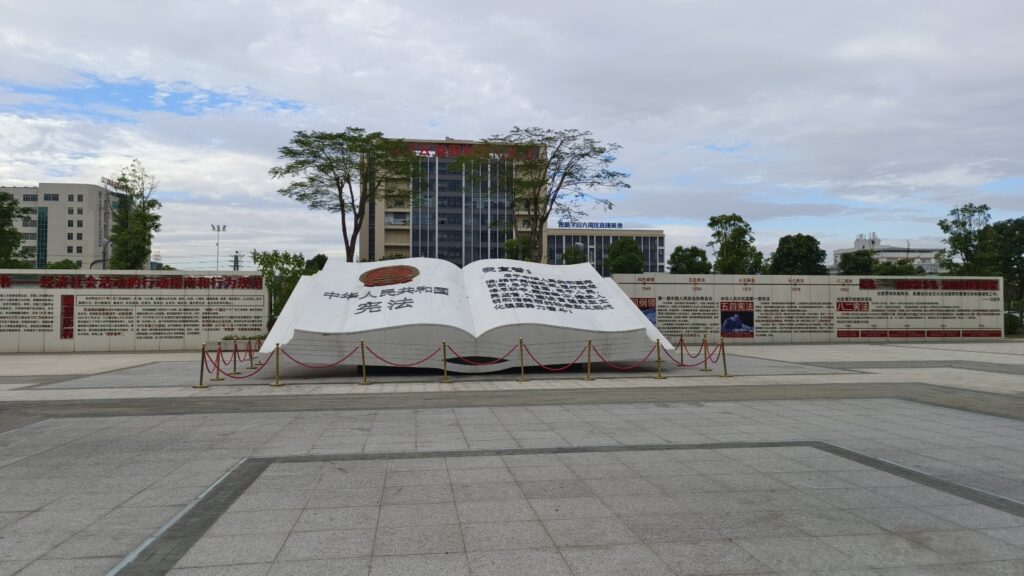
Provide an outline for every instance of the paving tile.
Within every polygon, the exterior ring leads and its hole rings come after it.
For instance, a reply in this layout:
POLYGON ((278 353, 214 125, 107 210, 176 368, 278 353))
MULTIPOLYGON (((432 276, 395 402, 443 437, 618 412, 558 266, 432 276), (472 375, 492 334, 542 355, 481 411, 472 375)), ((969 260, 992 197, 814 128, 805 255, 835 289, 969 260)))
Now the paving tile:
POLYGON ((385 487, 398 487, 428 485, 444 484, 448 484, 450 480, 447 469, 434 470, 433 468, 426 470, 388 471, 385 483, 385 487))
POLYGON ((925 507, 923 510, 931 514, 948 520, 966 528, 973 529, 1003 528, 1024 526, 1024 518, 986 506, 978 504, 967 504, 969 505, 953 506, 925 507))
POLYGON ((466 548, 468 552, 487 550, 502 550, 550 547, 554 545, 545 528, 539 521, 525 521, 523 522, 501 522, 470 524, 463 524, 461 528, 466 548))
POLYGON ((261 534, 222 536, 208 536, 201 538, 179 561, 175 567, 189 567, 212 566, 251 563, 268 563, 274 560, 285 541, 287 534, 261 534))
POLYGON ((432 524, 458 524, 459 520, 454 502, 445 502, 447 503, 387 505, 380 507, 378 526, 416 526, 432 524))
POLYGON ((916 543, 927 547, 954 561, 965 562, 973 562, 1024 559, 1024 549, 978 532, 970 531, 947 531, 945 532, 921 532, 905 534, 904 537, 916 543))
POLYGON ((657 487, 664 493, 668 495, 676 495, 684 493, 693 492, 718 491, 724 488, 708 476, 700 475, 685 475, 683 476, 647 477, 644 479, 651 484, 657 487))
POLYGON ((894 507, 896 508, 871 508, 850 510, 850 513, 854 514, 877 526, 896 533, 902 533, 923 531, 956 530, 962 529, 959 525, 928 513, 921 508, 894 507))
POLYGON ((777 571, 784 572, 817 571, 832 573, 839 570, 864 567, 864 565, 854 561, 851 557, 826 544, 817 538, 805 537, 781 537, 779 538, 747 539, 736 539, 735 543, 762 563, 777 571))
POLYGON ((151 535, 151 530, 127 529, 119 530, 93 531, 83 531, 75 534, 47 553, 46 558, 61 558, 65 559, 80 558, 112 557, 122 558, 143 543, 151 535))
POLYGON ((22 576, 103 576, 120 561, 120 557, 113 557, 97 558, 60 559, 42 559, 31 563, 16 574, 22 576))
POLYGON ((680 576, 768 573, 770 569, 732 542, 727 540, 707 540, 698 542, 669 542, 650 545, 651 549, 680 576))
POLYGON ((634 544, 612 546, 567 548, 561 549, 563 557, 576 576, 633 576, 641 573, 647 576, 671 576, 672 571, 653 551, 644 545, 634 544))
POLYGON ((858 535, 854 536, 834 536, 821 538, 822 541, 850 556, 858 563, 871 567, 883 567, 917 565, 938 564, 944 563, 946 559, 929 548, 895 535, 858 535))
POLYGON ((981 532, 986 535, 1022 548, 1024 548, 1024 527, 1002 528, 982 530, 981 532))
POLYGON ((312 497, 308 492, 276 492, 247 493, 241 495, 230 507, 230 512, 244 512, 249 511, 272 510, 302 509, 312 497))
POLYGON ((478 552, 469 552, 468 557, 471 570, 474 576, 572 576, 572 573, 559 552, 553 548, 538 548, 536 549, 498 550, 478 552))
POLYGON ((446 524, 419 526, 400 526, 378 527, 373 549, 373 556, 396 555, 449 554, 453 553, 464 552, 463 540, 458 525, 446 524))
POLYGON ((468 562, 465 554, 420 554, 418 555, 388 556, 376 556, 372 559, 369 574, 371 576, 470 576, 468 562))
POLYGON ((528 498, 534 499, 545 498, 556 498, 587 497, 595 495, 587 484, 587 483, 579 479, 571 480, 551 480, 529 481, 519 482, 519 486, 523 494, 528 498))
POLYGON ((364 576, 368 573, 370 562, 369 556, 359 558, 348 558, 313 560, 306 560, 283 562, 279 561, 272 566, 266 576, 364 576))
POLYGON ((800 489, 822 489, 853 488, 855 485, 826 472, 787 472, 785 473, 772 473, 771 477, 795 488, 800 489))
POLYGON ((483 468, 503 468, 506 466, 500 456, 468 456, 464 457, 449 457, 445 459, 446 466, 449 471, 456 470, 483 468))
POLYGON ((643 494, 639 495, 625 495, 603 496, 601 498, 605 505, 617 514, 624 515, 655 514, 667 514, 684 512, 688 509, 679 502, 671 497, 659 494, 643 494))
POLYGON ((530 499, 530 503, 539 518, 543 520, 554 519, 583 518, 599 518, 615 516, 614 512, 597 498, 590 497, 572 498, 530 499))
POLYGON ((926 486, 898 486, 896 487, 880 487, 871 489, 882 495, 904 503, 910 506, 932 506, 963 505, 972 504, 972 502, 926 486))
POLYGON ((269 510, 238 512, 227 512, 220 516, 207 533, 213 535, 228 535, 266 533, 281 533, 290 531, 302 511, 297 509, 289 510, 269 510))
POLYGON ((448 483, 443 484, 435 484, 404 486, 385 488, 380 502, 385 505, 394 504, 424 504, 454 502, 452 488, 448 483))
POLYGON ((511 482, 499 482, 497 483, 469 484, 454 484, 450 487, 456 502, 481 502, 488 501, 526 499, 518 484, 511 482))
POLYGON ((551 466, 530 466, 510 467, 509 471, 516 482, 532 481, 555 480, 573 480, 578 478, 574 472, 567 466, 560 464, 551 466))
POLYGON ((372 529, 376 527, 379 512, 379 508, 375 506, 363 506, 361 507, 320 508, 310 508, 303 510, 291 530, 298 531, 338 530, 355 529, 372 529))
POLYGON ((628 544, 640 542, 638 538, 622 520, 612 517, 599 519, 587 518, 578 518, 559 520, 544 520, 543 524, 551 538, 558 547, 587 546, 602 546, 616 544, 628 544))
POLYGON ((790 510, 782 513, 786 523, 794 526, 811 536, 830 536, 880 534, 886 531, 849 511, 830 509, 814 509, 812 510, 790 510))
POLYGON ((780 511, 724 511, 718 514, 708 515, 701 515, 711 528, 730 538, 768 538, 786 536, 800 537, 807 534, 799 527, 799 521, 780 511))
POLYGON ((281 549, 277 559, 281 561, 310 560, 370 556, 374 540, 374 529, 354 529, 352 530, 335 530, 300 532, 291 533, 281 549))
POLYGON ((627 515, 621 517, 622 522, 638 537, 643 541, 648 543, 671 542, 689 540, 700 540, 719 539, 724 536, 708 522, 702 518, 692 514, 646 514, 644 515, 627 515))
POLYGON ((457 502, 457 509, 459 520, 462 524, 466 524, 490 522, 507 522, 536 520, 537 516, 527 500, 523 499, 515 500, 502 500, 478 502, 457 502))

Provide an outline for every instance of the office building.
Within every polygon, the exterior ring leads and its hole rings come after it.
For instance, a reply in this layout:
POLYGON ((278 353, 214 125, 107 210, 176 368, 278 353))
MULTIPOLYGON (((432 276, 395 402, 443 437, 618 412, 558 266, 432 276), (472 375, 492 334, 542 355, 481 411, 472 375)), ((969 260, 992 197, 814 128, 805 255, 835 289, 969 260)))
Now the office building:
POLYGON ((665 272, 665 238, 663 230, 631 229, 624 229, 621 223, 613 222, 559 222, 557 228, 549 228, 546 233, 547 263, 562 264, 562 255, 568 247, 577 246, 582 250, 591 264, 603 275, 608 275, 603 264, 610 243, 623 238, 633 239, 639 246, 644 258, 644 272, 665 272))
POLYGON ((43 268, 48 264, 68 259, 78 264, 81 269, 88 269, 93 262, 97 261, 95 268, 102 267, 104 244, 109 237, 113 208, 116 203, 117 195, 98 185, 84 184, 42 183, 32 187, 0 187, 0 192, 13 195, 23 208, 29 209, 30 214, 17 223, 22 237, 22 246, 35 268, 43 268))
POLYGON ((935 254, 944 250, 940 247, 912 247, 909 242, 902 246, 884 245, 875 233, 871 233, 868 237, 860 233, 855 240, 853 248, 837 249, 833 251, 833 270, 837 269, 839 260, 843 254, 866 250, 872 252, 875 260, 879 262, 889 262, 895 264, 908 259, 914 266, 922 268, 928 274, 938 274, 943 272, 935 254))
POLYGON ((515 209, 507 182, 515 167, 512 161, 483 161, 455 164, 458 159, 470 153, 478 142, 446 139, 442 140, 412 140, 406 141, 420 158, 420 164, 416 173, 407 184, 394 185, 369 206, 359 237, 360 260, 367 261, 409 257, 427 257, 444 259, 460 266, 482 259, 505 257, 504 242, 513 238, 515 233, 528 230, 527 224, 515 209))

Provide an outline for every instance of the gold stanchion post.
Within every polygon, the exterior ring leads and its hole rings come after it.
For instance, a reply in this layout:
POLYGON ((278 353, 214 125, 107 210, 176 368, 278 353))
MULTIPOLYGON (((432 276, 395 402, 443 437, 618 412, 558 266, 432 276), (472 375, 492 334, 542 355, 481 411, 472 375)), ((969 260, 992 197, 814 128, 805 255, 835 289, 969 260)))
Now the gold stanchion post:
POLYGON ((210 381, 221 381, 225 379, 221 375, 221 369, 222 347, 219 341, 217 345, 217 350, 214 362, 215 364, 215 376, 210 381))
POLYGON ((238 350, 237 339, 233 341, 233 367, 231 375, 238 375, 239 373, 237 369, 238 350))
POLYGON ((719 377, 731 377, 728 373, 727 365, 726 348, 725 343, 726 339, 724 337, 720 337, 720 342, 721 350, 720 354, 723 365, 723 372, 719 377))
POLYGON ((200 370, 199 383, 193 386, 193 388, 207 388, 208 386, 204 383, 204 379, 206 366, 206 344, 204 343, 201 349, 201 357, 200 370))
POLYGON ((363 340, 360 340, 361 359, 362 369, 362 378, 361 385, 368 385, 367 378, 367 372, 365 352, 365 344, 363 340))
POLYGON ((275 346, 274 356, 275 362, 275 379, 271 386, 283 386, 280 380, 280 345, 278 342, 275 346))
POLYGON ((520 375, 519 382, 523 382, 527 381, 525 377, 524 351, 523 339, 519 338, 519 348, 520 370, 520 375))
POLYGON ((252 346, 252 340, 248 338, 247 343, 247 350, 249 365, 249 370, 255 369, 254 362, 254 352, 252 346))
POLYGON ((706 372, 711 371, 708 367, 709 345, 706 332, 702 342, 702 347, 704 352, 703 367, 700 371, 706 372))
POLYGON ((656 339, 656 358, 657 374, 654 379, 665 379, 662 372, 662 363, 660 339, 656 339))
POLYGON ((592 340, 588 340, 587 345, 587 352, 586 375, 585 380, 588 381, 594 380, 591 375, 591 360, 592 340))
POLYGON ((684 342, 683 337, 681 334, 679 337, 679 359, 678 366, 685 366, 685 361, 688 355, 684 351, 684 342))
POLYGON ((440 383, 451 383, 452 379, 448 375, 447 364, 448 360, 447 353, 447 345, 445 340, 442 344, 443 354, 443 377, 440 383))

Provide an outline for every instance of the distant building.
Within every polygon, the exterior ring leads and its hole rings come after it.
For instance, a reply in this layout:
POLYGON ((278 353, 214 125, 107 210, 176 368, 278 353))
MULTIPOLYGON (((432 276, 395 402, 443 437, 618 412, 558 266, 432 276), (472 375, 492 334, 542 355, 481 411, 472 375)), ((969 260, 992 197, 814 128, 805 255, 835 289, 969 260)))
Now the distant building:
POLYGON ((392 258, 421 257, 440 258, 461 266, 477 260, 505 257, 504 243, 518 233, 529 231, 523 215, 516 211, 504 177, 515 170, 514 162, 508 161, 483 161, 470 163, 453 170, 453 165, 460 157, 470 153, 478 141, 446 139, 442 140, 406 140, 421 160, 419 168, 407 186, 390 189, 369 206, 359 237, 360 260, 373 261, 392 258), (414 197, 410 192, 413 188, 418 192, 414 197))
POLYGON ((909 245, 901 246, 884 245, 875 233, 871 233, 868 237, 860 233, 855 240, 853 248, 838 249, 833 251, 833 270, 837 270, 840 258, 844 254, 865 250, 872 252, 876 261, 883 262, 897 263, 904 260, 908 260, 916 266, 921 267, 927 274, 937 274, 943 272, 936 258, 936 253, 942 251, 942 247, 932 247, 928 248, 914 247, 909 245))
POLYGON ((567 248, 575 245, 580 247, 589 261, 601 275, 605 275, 604 262, 607 250, 611 243, 622 238, 632 239, 639 245, 644 259, 644 272, 665 272, 665 238, 663 230, 639 229, 624 229, 621 223, 611 222, 559 222, 559 228, 549 228, 546 234, 547 262, 551 264, 562 264, 562 256, 567 248))
POLYGON ((41 183, 32 187, 10 187, 0 186, 0 192, 13 195, 22 207, 30 210, 31 214, 20 221, 18 228, 22 237, 22 246, 35 268, 44 268, 47 264, 68 259, 74 261, 83 269, 88 269, 92 262, 103 259, 104 245, 109 237, 113 210, 119 195, 97 185, 85 184, 41 183))

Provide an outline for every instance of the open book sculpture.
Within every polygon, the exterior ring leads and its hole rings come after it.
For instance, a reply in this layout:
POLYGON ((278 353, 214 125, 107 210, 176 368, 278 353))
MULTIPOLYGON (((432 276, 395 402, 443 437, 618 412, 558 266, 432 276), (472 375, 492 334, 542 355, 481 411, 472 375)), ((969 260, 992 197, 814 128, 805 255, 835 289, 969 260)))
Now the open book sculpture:
POLYGON ((366 365, 440 368, 446 356, 449 372, 488 372, 519 367, 521 360, 527 366, 559 367, 586 361, 587 341, 592 341, 593 362, 634 363, 649 356, 658 340, 670 350, 672 346, 611 278, 603 278, 588 264, 558 266, 499 259, 475 261, 461 269, 447 261, 423 257, 372 263, 329 262, 321 272, 301 278, 260 351, 269 354, 278 343, 294 359, 317 365, 331 364, 350 354, 343 364, 358 365, 365 360, 366 365))

